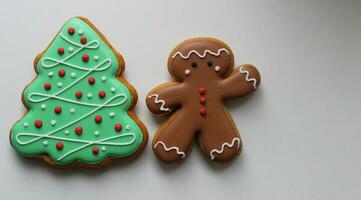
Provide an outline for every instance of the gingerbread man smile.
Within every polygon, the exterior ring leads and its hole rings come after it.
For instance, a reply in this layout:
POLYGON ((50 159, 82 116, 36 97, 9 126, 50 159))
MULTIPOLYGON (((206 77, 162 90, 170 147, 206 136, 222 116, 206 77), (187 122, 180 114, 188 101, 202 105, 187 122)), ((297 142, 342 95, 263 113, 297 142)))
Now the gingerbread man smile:
POLYGON ((150 111, 156 114, 164 114, 171 113, 173 116, 160 127, 153 140, 153 149, 156 155, 162 160, 168 162, 180 160, 186 157, 191 151, 194 139, 198 139, 203 153, 205 157, 211 160, 224 161, 230 160, 240 154, 242 147, 242 143, 237 129, 230 114, 224 105, 223 101, 230 98, 249 95, 257 89, 260 83, 260 74, 254 66, 246 64, 234 69, 234 60, 232 51, 225 43, 213 38, 194 38, 181 43, 172 51, 168 60, 168 69, 170 73, 176 81, 163 84, 157 87, 151 91, 146 99, 147 105, 150 111))

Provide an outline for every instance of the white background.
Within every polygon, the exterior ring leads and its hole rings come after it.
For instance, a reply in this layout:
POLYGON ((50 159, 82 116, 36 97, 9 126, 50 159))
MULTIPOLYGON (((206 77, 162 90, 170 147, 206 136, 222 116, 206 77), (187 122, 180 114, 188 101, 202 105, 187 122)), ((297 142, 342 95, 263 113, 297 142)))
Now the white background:
POLYGON ((1 125, 0 152, 0 199, 64 199, 71 200, 88 199, 227 199, 262 200, 266 199, 285 200, 341 199, 354 200, 361 199, 361 46, 361 0, 327 1, 315 0, 303 1, 297 0, 271 1, 263 0, 241 1, 143 1, 66 1, 62 0, 48 1, 11 1, 0 2, 0 50, 1 64, 0 85, 1 89, 0 120, 1 125), (214 36, 227 42, 234 51, 237 65, 244 63, 252 63, 258 67, 262 75, 262 86, 253 96, 227 102, 244 141, 244 151, 241 157, 229 164, 215 164, 204 160, 197 146, 186 161, 180 164, 165 164, 158 161, 153 154, 149 145, 139 158, 131 162, 113 165, 104 170, 92 171, 83 170, 63 171, 53 170, 39 162, 22 158, 15 153, 9 144, 8 133, 12 125, 25 111, 20 98, 22 90, 34 77, 33 60, 48 44, 66 20, 77 15, 88 17, 104 34, 126 59, 126 78, 138 89, 139 99, 136 111, 140 119, 147 125, 151 139, 162 120, 153 116, 146 108, 144 101, 147 92, 160 83, 171 79, 166 69, 166 60, 173 47, 184 39, 196 36, 214 36))

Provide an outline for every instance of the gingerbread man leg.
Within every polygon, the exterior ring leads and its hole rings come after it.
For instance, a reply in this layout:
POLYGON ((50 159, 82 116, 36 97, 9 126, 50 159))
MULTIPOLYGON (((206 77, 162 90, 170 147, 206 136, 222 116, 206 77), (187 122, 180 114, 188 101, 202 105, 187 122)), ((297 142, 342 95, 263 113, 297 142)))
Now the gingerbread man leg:
POLYGON ((218 118, 217 123, 208 123, 201 131, 199 138, 200 145, 204 156, 212 160, 219 161, 227 161, 234 158, 239 155, 242 149, 242 142, 239 134, 231 116, 225 110, 214 116, 218 118))
POLYGON ((196 131, 196 126, 192 125, 195 123, 189 124, 186 123, 191 123, 189 120, 189 115, 186 114, 181 112, 175 114, 165 123, 161 127, 156 134, 153 140, 153 150, 157 157, 162 160, 166 162, 170 162, 184 159, 190 151, 193 143, 193 137, 196 131))

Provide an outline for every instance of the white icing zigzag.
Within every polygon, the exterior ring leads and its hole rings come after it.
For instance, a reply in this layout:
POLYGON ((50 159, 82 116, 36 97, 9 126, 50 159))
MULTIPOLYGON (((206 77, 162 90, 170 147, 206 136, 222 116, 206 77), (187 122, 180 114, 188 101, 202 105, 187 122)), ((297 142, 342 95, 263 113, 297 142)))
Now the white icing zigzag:
POLYGON ((210 152, 210 156, 213 161, 215 157, 214 153, 221 154, 223 153, 225 146, 229 147, 230 148, 234 146, 236 141, 237 141, 237 145, 239 149, 240 145, 240 138, 234 138, 232 141, 232 143, 223 143, 220 150, 214 149, 210 152))
POLYGON ((250 75, 248 71, 242 69, 245 67, 243 66, 239 69, 240 73, 245 74, 246 74, 246 81, 251 82, 253 82, 253 85, 254 89, 257 89, 257 80, 254 78, 250 78, 250 75))
POLYGON ((185 153, 181 151, 180 151, 178 147, 171 147, 167 148, 164 142, 160 141, 159 141, 154 145, 154 149, 156 149, 157 145, 160 144, 163 146, 164 150, 168 152, 168 151, 175 150, 176 150, 176 152, 177 154, 182 156, 181 158, 182 160, 185 156, 185 153))
POLYGON ((154 102, 155 104, 159 104, 160 103, 161 105, 160 110, 163 111, 167 111, 167 112, 171 111, 170 108, 166 108, 165 105, 165 101, 160 99, 159 100, 159 95, 157 94, 151 94, 153 95, 149 95, 148 98, 150 98, 155 97, 154 102))
POLYGON ((222 51, 227 52, 225 53, 229 54, 229 51, 227 49, 223 48, 220 49, 219 48, 217 52, 212 52, 212 51, 207 49, 207 50, 204 51, 203 55, 196 51, 197 50, 192 50, 185 56, 180 52, 176 52, 172 57, 174 60, 177 55, 178 55, 183 59, 188 59, 192 53, 196 54, 198 57, 203 58, 204 58, 207 54, 208 53, 214 56, 219 56, 222 51))

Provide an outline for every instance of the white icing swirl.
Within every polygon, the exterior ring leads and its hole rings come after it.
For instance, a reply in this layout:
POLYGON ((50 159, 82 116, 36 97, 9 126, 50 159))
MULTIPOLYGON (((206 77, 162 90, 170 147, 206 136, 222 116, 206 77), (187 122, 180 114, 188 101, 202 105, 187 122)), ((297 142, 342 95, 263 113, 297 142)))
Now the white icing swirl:
POLYGON ((211 55, 219 57, 218 56, 222 53, 220 52, 224 52, 228 54, 229 54, 229 51, 225 48, 219 48, 217 52, 213 52, 210 50, 206 49, 203 53, 204 54, 200 54, 197 50, 192 50, 186 55, 185 56, 180 52, 179 51, 175 53, 172 57, 174 59, 177 57, 175 56, 179 56, 183 59, 188 59, 191 55, 192 53, 196 54, 199 58, 204 58, 207 54, 207 53, 211 55))
POLYGON ((168 152, 173 150, 177 150, 176 151, 177 154, 182 156, 181 158, 182 160, 185 156, 185 153, 181 151, 180 150, 179 148, 174 146, 175 147, 170 147, 168 148, 165 144, 164 142, 160 141, 159 141, 154 145, 154 149, 156 149, 159 144, 161 144, 163 146, 164 150, 168 152))
POLYGON ((221 154, 222 154, 225 148, 225 146, 229 147, 230 148, 234 146, 236 141, 239 149, 240 145, 240 138, 234 138, 231 143, 223 143, 220 150, 214 149, 210 152, 210 156, 213 161, 215 157, 214 153, 221 154))
POLYGON ((240 67, 242 68, 239 68, 240 73, 245 74, 246 74, 246 78, 245 76, 246 81, 251 82, 253 82, 253 85, 254 89, 257 89, 257 80, 254 78, 250 78, 250 74, 247 70, 243 70, 244 66, 240 67))
POLYGON ((168 112, 172 110, 171 109, 166 107, 165 106, 165 101, 160 99, 159 100, 159 95, 157 94, 151 94, 153 95, 149 95, 148 98, 156 97, 154 99, 154 103, 157 104, 161 103, 159 104, 161 104, 160 109, 162 111, 168 112))

